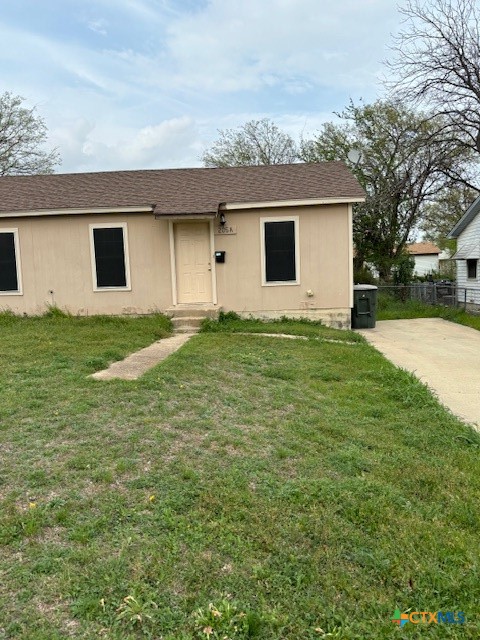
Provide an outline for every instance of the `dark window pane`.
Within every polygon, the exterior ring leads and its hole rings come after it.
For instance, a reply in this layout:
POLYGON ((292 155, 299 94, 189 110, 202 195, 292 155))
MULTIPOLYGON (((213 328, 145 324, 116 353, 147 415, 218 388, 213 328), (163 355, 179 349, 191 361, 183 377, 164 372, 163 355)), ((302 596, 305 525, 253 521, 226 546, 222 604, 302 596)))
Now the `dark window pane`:
POLYGON ((265 222, 265 242, 266 282, 287 281, 296 281, 295 253, 295 225, 294 221, 287 221, 283 222, 265 222))
POLYGON ((0 234, 0 291, 18 291, 18 284, 15 247, 14 232, 4 232, 0 234))
POLYGON ((477 277, 477 260, 471 259, 467 259, 467 277, 470 279, 476 279, 477 277))
POLYGON ((93 230, 97 283, 97 287, 126 287, 126 281, 123 228, 98 228, 93 230))

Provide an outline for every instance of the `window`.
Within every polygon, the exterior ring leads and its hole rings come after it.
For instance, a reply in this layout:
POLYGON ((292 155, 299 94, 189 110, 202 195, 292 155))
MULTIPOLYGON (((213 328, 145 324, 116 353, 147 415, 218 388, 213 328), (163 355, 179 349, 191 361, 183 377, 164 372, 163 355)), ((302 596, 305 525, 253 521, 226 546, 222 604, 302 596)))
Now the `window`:
POLYGON ((0 231, 0 295, 11 294, 21 294, 20 261, 18 238, 18 229, 5 229, 0 231))
POLYGON ((476 279, 477 277, 477 262, 479 262, 475 259, 467 259, 467 275, 468 279, 476 279))
POLYGON ((130 289, 127 238, 127 223, 120 223, 115 225, 107 224, 90 225, 93 281, 95 290, 111 289, 130 289))
POLYGON ((263 285, 286 284, 299 284, 298 222, 298 217, 286 219, 282 218, 261 218, 262 244, 262 273, 263 285))

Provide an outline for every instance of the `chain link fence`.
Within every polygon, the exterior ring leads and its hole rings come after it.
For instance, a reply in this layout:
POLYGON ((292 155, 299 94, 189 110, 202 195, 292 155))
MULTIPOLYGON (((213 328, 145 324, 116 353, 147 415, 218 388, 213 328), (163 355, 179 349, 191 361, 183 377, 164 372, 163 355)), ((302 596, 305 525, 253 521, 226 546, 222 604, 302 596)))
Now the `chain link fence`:
POLYGON ((411 300, 417 301, 427 304, 453 307, 462 308, 469 311, 480 311, 480 287, 463 287, 459 286, 455 283, 447 281, 429 282, 414 283, 407 285, 398 285, 394 286, 386 285, 380 285, 378 288, 379 297, 388 297, 394 300, 405 302, 411 300))

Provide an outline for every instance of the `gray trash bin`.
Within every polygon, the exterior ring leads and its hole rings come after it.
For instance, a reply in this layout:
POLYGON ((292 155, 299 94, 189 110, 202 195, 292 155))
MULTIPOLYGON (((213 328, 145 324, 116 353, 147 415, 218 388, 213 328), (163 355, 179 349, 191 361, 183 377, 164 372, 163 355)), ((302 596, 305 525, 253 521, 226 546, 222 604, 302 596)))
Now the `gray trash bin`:
POLYGON ((376 324, 377 294, 378 289, 375 285, 362 284, 358 284, 353 286, 353 301, 354 305, 351 314, 351 323, 352 329, 359 328, 374 328, 376 324))

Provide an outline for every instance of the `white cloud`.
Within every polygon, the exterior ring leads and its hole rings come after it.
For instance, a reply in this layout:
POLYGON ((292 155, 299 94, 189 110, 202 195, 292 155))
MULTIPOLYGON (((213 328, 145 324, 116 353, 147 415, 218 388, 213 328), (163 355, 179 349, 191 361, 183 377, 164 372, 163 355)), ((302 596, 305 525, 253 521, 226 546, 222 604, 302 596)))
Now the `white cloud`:
MULTIPOLYGON (((72 42, 61 42, 45 36, 27 30, 7 28, 0 24, 0 38, 3 44, 2 57, 3 77, 15 76, 18 65, 23 66, 29 75, 35 73, 37 86, 46 86, 48 92, 48 85, 53 83, 58 84, 61 90, 77 82, 93 86, 102 91, 121 92, 127 92, 128 88, 122 77, 121 70, 115 62, 115 57, 96 52, 85 46, 72 42), (5 66, 9 59, 12 63, 11 71, 5 66)), ((35 85, 35 79, 30 80, 35 85)))
POLYGON ((85 120, 71 121, 64 126, 51 131, 51 141, 61 148, 63 161, 60 171, 65 172, 74 171, 88 171, 191 166, 198 165, 202 146, 197 125, 191 118, 181 117, 168 120, 139 129, 118 127, 111 129, 93 124, 85 120))
POLYGON ((261 0, 211 0, 204 10, 193 15, 185 15, 173 21, 169 28, 169 51, 177 72, 178 86, 203 87, 209 91, 254 91, 271 86, 298 86, 314 84, 354 87, 371 84, 383 56, 383 44, 388 35, 388 18, 395 11, 385 0, 372 0, 365 2, 346 0, 261 0), (372 59, 370 51, 376 51, 376 56, 372 59))
POLYGON ((97 20, 92 20, 87 23, 88 28, 92 31, 100 35, 105 36, 107 35, 107 21, 103 19, 95 19, 97 20))
POLYGON ((145 164, 149 166, 172 166, 177 165, 187 156, 191 157, 199 149, 198 132, 194 121, 187 117, 180 117, 164 121, 156 125, 150 125, 141 129, 131 140, 122 145, 118 149, 123 160, 127 164, 132 162, 136 167, 145 164))
POLYGON ((57 127, 50 131, 49 142, 61 150, 62 164, 58 171, 74 170, 82 157, 84 147, 88 140, 89 136, 94 130, 94 124, 83 118, 77 118, 79 119, 66 121, 63 126, 57 127))

